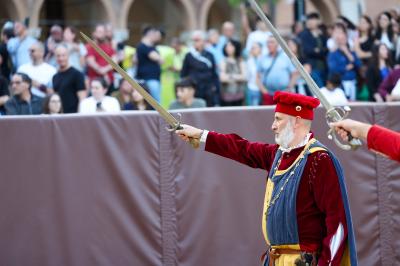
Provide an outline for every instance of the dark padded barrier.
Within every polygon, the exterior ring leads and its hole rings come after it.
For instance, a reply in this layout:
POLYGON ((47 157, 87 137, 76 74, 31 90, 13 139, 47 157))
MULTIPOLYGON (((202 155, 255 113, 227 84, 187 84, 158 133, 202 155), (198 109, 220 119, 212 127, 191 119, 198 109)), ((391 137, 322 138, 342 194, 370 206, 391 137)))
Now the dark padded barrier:
MULTIPOLYGON (((166 125, 155 112, 130 112, 121 114, 89 116, 67 115, 63 116, 0 117, 0 265, 12 266, 47 265, 117 266, 136 265, 260 265, 260 255, 266 250, 261 231, 261 214, 264 194, 266 173, 199 150, 195 151, 172 134, 164 130, 166 125)), ((398 163, 367 151, 366 146, 351 152, 341 151, 326 136, 327 127, 323 109, 319 108, 313 126, 315 136, 336 153, 344 166, 355 228, 360 265, 396 265, 400 263, 400 169, 398 163)), ((226 133, 234 132, 252 141, 273 142, 273 135, 270 129, 273 117, 273 107, 254 108, 229 108, 182 111, 184 122, 199 127, 226 133)), ((399 105, 352 105, 351 118, 382 125, 400 132, 399 105)))

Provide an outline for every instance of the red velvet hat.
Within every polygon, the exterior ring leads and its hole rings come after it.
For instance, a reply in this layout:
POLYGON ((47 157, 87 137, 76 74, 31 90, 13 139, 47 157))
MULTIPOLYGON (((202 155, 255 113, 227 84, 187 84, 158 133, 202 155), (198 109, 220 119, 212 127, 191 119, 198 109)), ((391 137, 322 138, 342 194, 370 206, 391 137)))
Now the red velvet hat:
POLYGON ((319 106, 320 102, 317 98, 306 96, 299 94, 292 93, 280 91, 277 91, 274 95, 273 101, 277 103, 275 111, 276 112, 284 113, 293 116, 298 116, 305 119, 312 120, 314 115, 313 109, 319 106))

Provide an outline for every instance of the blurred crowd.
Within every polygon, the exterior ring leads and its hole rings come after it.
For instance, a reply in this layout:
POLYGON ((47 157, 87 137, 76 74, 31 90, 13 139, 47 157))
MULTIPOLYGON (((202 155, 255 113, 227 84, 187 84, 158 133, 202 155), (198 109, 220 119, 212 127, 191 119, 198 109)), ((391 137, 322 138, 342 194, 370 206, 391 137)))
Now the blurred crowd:
MULTIPOLYGON (((163 106, 170 109, 195 108, 221 106, 252 106, 273 104, 273 94, 277 91, 290 91, 308 95, 312 94, 306 83, 264 23, 258 19, 250 17, 246 8, 241 6, 242 31, 245 37, 240 38, 234 24, 229 21, 222 24, 220 29, 198 30, 191 32, 188 39, 176 37, 166 40, 164 30, 153 26, 144 27, 140 43, 117 42, 113 36, 113 27, 109 24, 97 24, 91 36, 100 47, 163 106)), ((52 25, 48 38, 41 41, 29 35, 27 25, 22 21, 6 22, 2 27, 0 50, 0 114, 4 115, 115 112, 127 110, 151 110, 140 94, 125 80, 90 46, 81 42, 78 30, 71 26, 52 25)), ((307 14, 305 21, 293 25, 291 34, 285 38, 291 50, 333 105, 345 105, 350 101, 390 102, 400 100, 400 15, 396 10, 382 11, 376 19, 363 15, 357 25, 340 15, 332 25, 324 25, 318 13, 307 14)))

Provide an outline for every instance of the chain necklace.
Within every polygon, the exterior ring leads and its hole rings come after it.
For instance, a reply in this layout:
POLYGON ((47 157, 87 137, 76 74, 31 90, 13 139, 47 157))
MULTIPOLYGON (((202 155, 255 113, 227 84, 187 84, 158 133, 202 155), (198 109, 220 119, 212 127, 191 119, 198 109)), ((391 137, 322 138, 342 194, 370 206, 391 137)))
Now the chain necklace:
MULTIPOLYGON (((293 170, 291 171, 289 175, 286 179, 281 187, 278 192, 273 199, 268 202, 266 209, 266 215, 269 214, 270 207, 271 207, 274 205, 281 195, 284 189, 289 181, 290 178, 294 175, 295 171, 298 166, 300 162, 300 161, 296 163, 293 170)), ((283 156, 283 153, 279 160, 276 167, 274 169, 274 174, 271 176, 275 176, 275 174, 279 167, 283 156)), ((269 198, 272 196, 268 195, 269 198)))

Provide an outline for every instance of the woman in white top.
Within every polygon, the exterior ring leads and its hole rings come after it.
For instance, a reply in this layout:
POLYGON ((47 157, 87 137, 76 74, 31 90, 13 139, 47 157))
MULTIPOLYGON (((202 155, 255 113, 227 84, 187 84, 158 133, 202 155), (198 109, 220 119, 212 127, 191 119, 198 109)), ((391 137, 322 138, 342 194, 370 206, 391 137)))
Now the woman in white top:
POLYGON ((88 113, 105 112, 120 112, 120 106, 118 101, 115 97, 106 96, 107 90, 107 84, 103 78, 97 78, 91 81, 90 88, 92 96, 85 99, 80 103, 79 108, 79 113, 90 114, 88 113))

